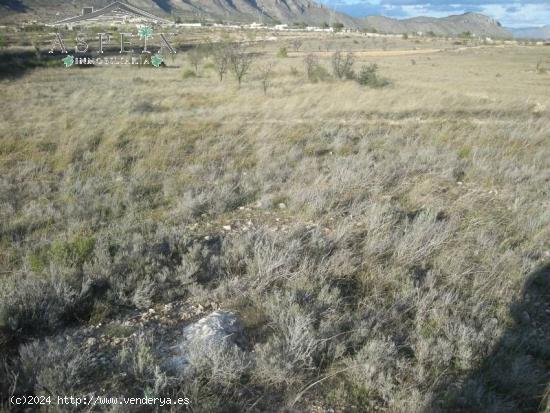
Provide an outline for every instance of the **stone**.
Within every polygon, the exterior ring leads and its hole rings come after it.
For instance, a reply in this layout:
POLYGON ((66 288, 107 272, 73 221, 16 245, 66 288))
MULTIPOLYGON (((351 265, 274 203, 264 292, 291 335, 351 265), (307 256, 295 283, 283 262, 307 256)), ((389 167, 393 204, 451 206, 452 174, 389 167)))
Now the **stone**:
POLYGON ((184 340, 198 340, 203 342, 212 341, 221 342, 223 341, 237 344, 242 342, 244 331, 241 323, 237 316, 233 313, 228 311, 214 311, 209 315, 186 327, 183 332, 184 340))
POLYGON ((206 349, 213 348, 226 347, 228 350, 232 348, 243 348, 247 345, 243 327, 239 319, 233 312, 218 310, 184 328, 181 340, 177 345, 172 348, 176 354, 167 361, 167 367, 180 372, 185 373, 189 366, 188 359, 186 354, 188 345, 192 343, 196 347, 206 349))

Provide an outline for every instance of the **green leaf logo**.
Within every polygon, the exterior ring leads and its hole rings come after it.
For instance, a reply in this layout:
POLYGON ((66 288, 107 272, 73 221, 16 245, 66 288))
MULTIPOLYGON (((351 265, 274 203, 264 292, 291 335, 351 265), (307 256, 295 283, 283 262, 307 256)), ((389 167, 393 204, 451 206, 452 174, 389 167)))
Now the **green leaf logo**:
POLYGON ((63 59, 62 60, 66 68, 67 68, 71 67, 74 63, 74 57, 72 55, 68 55, 63 59))
POLYGON ((147 39, 152 37, 153 33, 153 31, 151 27, 147 26, 143 26, 138 30, 138 34, 141 39, 147 39))
POLYGON ((163 63, 164 59, 160 55, 156 54, 151 59, 151 64, 156 67, 158 68, 163 63))

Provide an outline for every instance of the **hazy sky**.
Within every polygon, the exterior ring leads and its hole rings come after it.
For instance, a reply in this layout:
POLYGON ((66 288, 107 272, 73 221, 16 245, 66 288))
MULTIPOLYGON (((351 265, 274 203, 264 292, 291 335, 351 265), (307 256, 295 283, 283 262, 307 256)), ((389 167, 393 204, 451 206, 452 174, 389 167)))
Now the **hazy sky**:
POLYGON ((505 26, 512 27, 537 26, 550 24, 550 0, 528 0, 524 1, 496 0, 434 0, 430 1, 414 0, 320 0, 320 2, 335 6, 336 10, 342 11, 355 16, 378 15, 399 18, 404 18, 422 15, 427 16, 440 17, 452 14, 460 14, 468 11, 482 13, 497 19, 505 26))

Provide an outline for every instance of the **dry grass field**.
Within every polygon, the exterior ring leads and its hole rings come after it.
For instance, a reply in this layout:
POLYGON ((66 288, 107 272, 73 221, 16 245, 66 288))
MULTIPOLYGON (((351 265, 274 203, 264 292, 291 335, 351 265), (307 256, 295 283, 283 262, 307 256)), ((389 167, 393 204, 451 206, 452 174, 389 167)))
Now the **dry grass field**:
MULTIPOLYGON (((70 395, 187 396, 195 412, 377 412, 550 412, 550 48, 518 45, 455 45, 452 40, 430 39, 424 41, 308 36, 296 52, 287 39, 252 44, 253 62, 240 87, 230 71, 220 82, 211 54, 206 53, 195 74, 188 52, 181 52, 159 69, 143 67, 40 68, 0 81, 0 391, 6 412, 10 395, 70 395), (179 374, 165 367, 164 343, 177 339, 183 327, 216 309, 235 312, 243 322, 248 342, 239 348, 188 349, 191 368, 179 374), (355 74, 366 64, 378 64, 379 88, 333 77, 331 60, 335 50, 353 51, 355 74), (304 59, 314 54, 321 76, 308 80, 304 59)), ((99 411, 128 411, 128 407, 102 406, 99 411)))

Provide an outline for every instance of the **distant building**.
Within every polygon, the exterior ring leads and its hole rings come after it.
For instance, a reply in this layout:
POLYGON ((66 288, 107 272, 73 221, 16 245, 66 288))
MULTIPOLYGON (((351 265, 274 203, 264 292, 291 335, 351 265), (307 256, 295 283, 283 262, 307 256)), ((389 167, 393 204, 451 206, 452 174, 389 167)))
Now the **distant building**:
POLYGON ((55 22, 54 25, 66 25, 70 26, 75 25, 111 24, 140 23, 169 24, 173 23, 125 2, 119 1, 116 1, 103 8, 96 10, 92 7, 83 7, 81 15, 68 18, 55 22))

